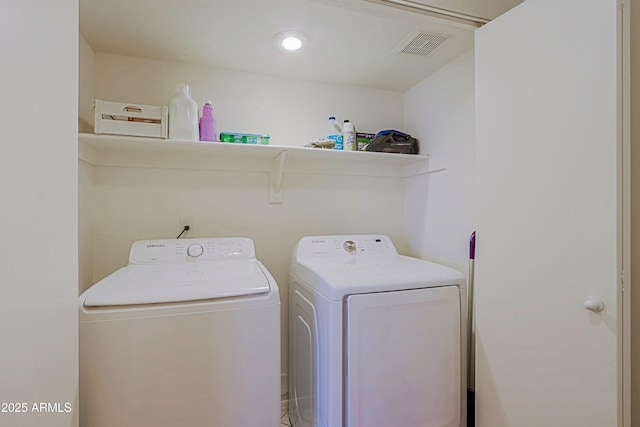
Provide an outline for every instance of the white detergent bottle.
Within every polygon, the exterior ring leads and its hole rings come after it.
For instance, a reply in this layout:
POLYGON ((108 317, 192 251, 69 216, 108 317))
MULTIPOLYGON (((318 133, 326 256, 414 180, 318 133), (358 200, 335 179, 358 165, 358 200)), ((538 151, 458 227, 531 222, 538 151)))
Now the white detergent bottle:
POLYGON ((181 83, 176 86, 176 93, 171 99, 169 103, 169 138, 174 139, 190 141, 199 141, 198 105, 192 98, 190 94, 190 86, 185 83, 181 83))
POLYGON ((343 150, 343 143, 342 130, 339 123, 337 122, 335 116, 329 117, 327 134, 327 138, 332 140, 335 142, 334 149, 337 150, 343 150))
POLYGON ((355 128, 353 123, 348 120, 344 120, 342 128, 343 144, 344 150, 352 151, 356 149, 355 146, 355 128))

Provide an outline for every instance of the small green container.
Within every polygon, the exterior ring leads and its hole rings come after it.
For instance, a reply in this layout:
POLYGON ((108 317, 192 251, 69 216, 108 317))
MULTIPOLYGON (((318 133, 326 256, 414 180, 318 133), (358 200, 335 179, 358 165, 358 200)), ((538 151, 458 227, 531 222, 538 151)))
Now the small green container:
POLYGON ((220 141, 224 142, 233 143, 249 144, 268 145, 270 137, 269 135, 253 134, 232 133, 226 132, 220 132, 220 141))

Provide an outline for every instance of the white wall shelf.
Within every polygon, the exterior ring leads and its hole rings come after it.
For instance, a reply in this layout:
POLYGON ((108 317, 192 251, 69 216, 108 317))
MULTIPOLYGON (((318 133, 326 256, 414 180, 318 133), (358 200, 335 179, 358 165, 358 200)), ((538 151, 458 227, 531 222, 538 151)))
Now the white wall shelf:
POLYGON ((322 174, 403 178, 428 173, 428 155, 410 155, 385 153, 342 151, 291 146, 271 145, 252 145, 210 142, 194 142, 148 138, 89 134, 81 133, 79 137, 79 158, 95 166, 214 170, 231 171, 266 172, 270 174, 270 200, 273 204, 282 202, 283 178, 284 173, 305 174, 322 174))

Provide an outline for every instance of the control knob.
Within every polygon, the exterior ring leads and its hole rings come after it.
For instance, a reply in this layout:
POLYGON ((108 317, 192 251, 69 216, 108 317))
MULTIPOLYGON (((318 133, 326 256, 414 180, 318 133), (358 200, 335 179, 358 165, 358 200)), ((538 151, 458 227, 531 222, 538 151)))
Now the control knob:
POLYGON ((350 240, 343 242, 343 247, 347 252, 352 253, 356 251, 356 243, 350 240))
POLYGON ((198 244, 191 244, 187 249, 187 253, 189 257, 195 258, 199 257, 203 254, 204 250, 202 246, 198 244))

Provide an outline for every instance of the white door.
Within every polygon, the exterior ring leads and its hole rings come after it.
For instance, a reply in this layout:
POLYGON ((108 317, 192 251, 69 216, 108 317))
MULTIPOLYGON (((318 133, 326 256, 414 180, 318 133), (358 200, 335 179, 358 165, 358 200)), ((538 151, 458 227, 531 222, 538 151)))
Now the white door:
POLYGON ((345 413, 346 427, 457 427, 461 426, 460 363, 461 342, 460 291, 455 285, 435 288, 353 295, 347 297, 346 312, 346 326, 345 413))
POLYGON ((481 427, 523 426, 542 427, 614 427, 622 424, 621 409, 621 312, 622 230, 622 177, 621 96, 621 17, 619 0, 529 0, 476 31, 477 218, 476 289, 476 377, 477 425, 481 427), (585 298, 592 296, 602 300, 605 311, 595 312, 584 309, 585 298))

